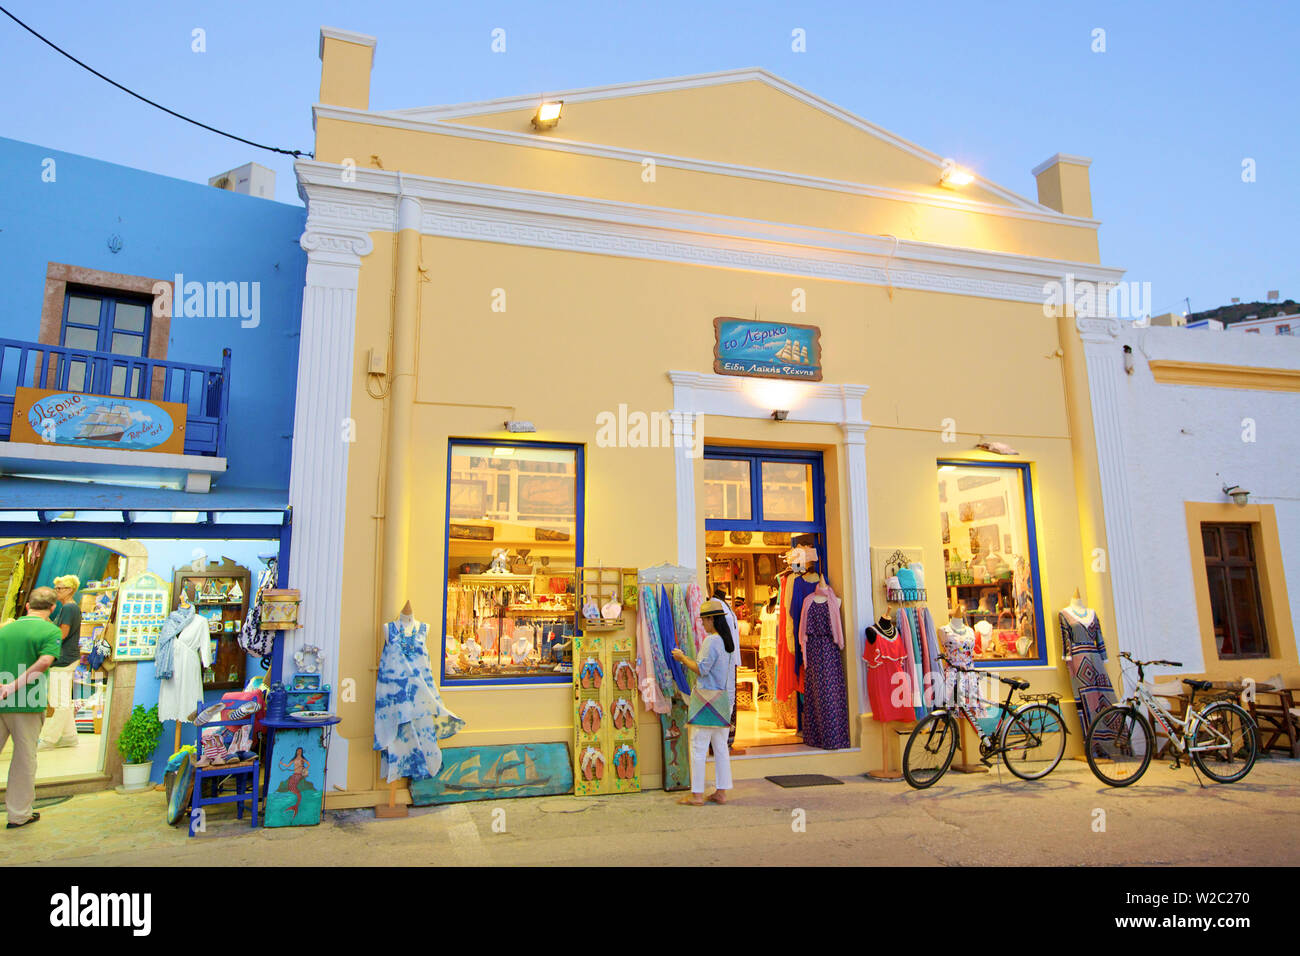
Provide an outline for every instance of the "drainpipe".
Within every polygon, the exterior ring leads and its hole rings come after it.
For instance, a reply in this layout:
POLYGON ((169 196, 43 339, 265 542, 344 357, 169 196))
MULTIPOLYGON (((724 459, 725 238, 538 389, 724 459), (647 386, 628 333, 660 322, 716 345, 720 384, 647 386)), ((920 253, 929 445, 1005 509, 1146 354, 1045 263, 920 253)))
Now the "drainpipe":
POLYGON ((410 494, 412 422, 415 393, 415 349, 419 287, 420 231, 421 207, 419 201, 402 194, 399 199, 390 396, 387 443, 388 457, 384 504, 384 544, 382 560, 381 615, 385 620, 394 618, 408 599, 408 565, 410 530, 410 494))

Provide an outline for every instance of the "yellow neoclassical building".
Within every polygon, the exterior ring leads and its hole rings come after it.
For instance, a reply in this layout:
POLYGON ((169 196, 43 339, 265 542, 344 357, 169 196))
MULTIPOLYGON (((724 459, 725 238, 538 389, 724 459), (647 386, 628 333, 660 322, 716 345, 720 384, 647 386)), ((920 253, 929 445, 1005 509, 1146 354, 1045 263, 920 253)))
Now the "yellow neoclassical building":
MULTIPOLYGON (((1110 624, 1100 486, 1083 356, 1074 324, 1044 311, 1052 283, 1115 284, 1123 273, 1100 264, 1086 158, 1058 154, 1036 169, 1037 200, 946 165, 944 159, 763 70, 749 69, 564 92, 491 101, 380 112, 368 104, 375 39, 324 28, 315 158, 297 164, 308 254, 293 473, 295 583, 308 595, 309 628, 292 640, 321 646, 342 719, 331 748, 329 807, 374 805, 390 798, 374 749, 375 678, 388 623, 407 605, 427 627, 427 649, 444 704, 467 723, 444 747, 575 742, 575 632, 636 636, 637 570, 672 566, 734 606, 742 635, 735 771, 741 779, 802 771, 846 774, 896 767, 909 722, 883 710, 872 683, 898 670, 865 631, 875 621, 921 620, 975 631, 974 659, 1062 696, 1077 753, 1079 728, 1056 615, 1076 594, 1110 624), (815 572, 839 599, 843 646, 828 644, 820 611, 799 644, 788 607, 806 598, 815 572), (623 623, 583 628, 584 571, 611 568, 616 586, 597 601, 621 606, 623 623)), ((639 785, 664 782, 663 719, 636 693, 639 785)))

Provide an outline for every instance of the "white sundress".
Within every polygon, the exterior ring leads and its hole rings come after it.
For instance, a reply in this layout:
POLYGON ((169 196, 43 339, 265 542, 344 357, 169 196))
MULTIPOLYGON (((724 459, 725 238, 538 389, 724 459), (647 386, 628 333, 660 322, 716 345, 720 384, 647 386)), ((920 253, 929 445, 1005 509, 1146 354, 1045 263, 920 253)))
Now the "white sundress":
POLYGON ((158 712, 160 721, 187 721, 203 705, 203 670, 212 664, 211 637, 207 618, 196 613, 176 636, 173 642, 173 666, 172 677, 161 681, 159 686, 158 712))
POLYGON ((379 665, 376 690, 374 750, 381 751, 381 776, 390 783, 402 777, 421 779, 436 775, 441 770, 442 756, 438 740, 450 737, 465 726, 465 721, 450 712, 444 705, 433 677, 426 647, 427 623, 413 622, 405 629, 396 621, 386 623, 386 641, 379 665))

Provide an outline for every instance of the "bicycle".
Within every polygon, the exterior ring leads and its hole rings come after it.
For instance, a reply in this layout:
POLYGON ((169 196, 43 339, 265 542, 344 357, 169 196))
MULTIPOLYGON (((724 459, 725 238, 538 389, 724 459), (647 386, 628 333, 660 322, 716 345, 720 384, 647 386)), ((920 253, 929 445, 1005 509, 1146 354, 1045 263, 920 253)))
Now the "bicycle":
POLYGON ((1234 701, 1217 699, 1198 711, 1195 706, 1195 692, 1212 689, 1211 682, 1186 678, 1181 681, 1189 687, 1188 710, 1182 719, 1174 716, 1144 685, 1146 666, 1182 666, 1180 662, 1164 660, 1138 661, 1125 651, 1119 655, 1137 667, 1135 690, 1120 703, 1109 706, 1096 715, 1087 731, 1087 759, 1094 776, 1114 788, 1132 785, 1146 772, 1158 746, 1151 719, 1139 707, 1145 707, 1165 731, 1174 750, 1173 770, 1181 766, 1181 756, 1187 754, 1193 766, 1218 783, 1231 783, 1243 779, 1252 768, 1258 754, 1258 732, 1252 717, 1234 701))
MULTIPOLYGON (((1026 698, 1019 707, 1012 707, 1014 693, 1029 688, 1029 682, 992 674, 988 671, 956 665, 940 654, 947 667, 960 672, 994 676, 1009 688, 1005 702, 979 700, 999 708, 998 723, 990 736, 980 735, 980 761, 988 767, 999 754, 1009 770, 1020 779, 1037 781, 1051 772, 1061 761, 1065 748, 1066 725, 1053 694, 1026 698)), ((937 782, 949 768, 961 735, 955 713, 960 713, 979 731, 972 718, 959 705, 937 707, 924 717, 910 735, 903 756, 903 774, 908 784, 916 789, 925 789, 937 782)))

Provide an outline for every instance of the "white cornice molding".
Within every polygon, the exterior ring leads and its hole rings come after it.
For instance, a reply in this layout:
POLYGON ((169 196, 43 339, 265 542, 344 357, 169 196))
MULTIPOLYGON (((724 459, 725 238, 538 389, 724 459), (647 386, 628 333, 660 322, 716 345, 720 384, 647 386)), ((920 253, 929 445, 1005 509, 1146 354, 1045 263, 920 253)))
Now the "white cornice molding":
MULTIPOLYGON (((700 88, 752 81, 762 83, 935 166, 936 182, 942 169, 944 158, 762 68, 751 67, 648 81, 640 81, 540 94, 529 94, 470 103, 388 111, 388 115, 431 121, 459 118, 485 113, 536 107, 541 95, 570 103, 700 88)), ((975 180, 981 188, 991 191, 1024 210, 1041 211, 1047 209, 1036 202, 975 174, 975 180)))
POLYGON ((1031 169, 1031 174, 1036 177, 1043 172, 1055 165, 1060 164, 1078 165, 1088 169, 1092 162, 1091 158, 1060 153, 1058 153, 1031 169))
POLYGON ((396 230, 398 196, 421 203, 423 234, 545 248, 783 274, 1026 302, 1044 302, 1046 283, 1059 282, 1067 275, 1104 286, 1120 281, 1124 271, 1098 265, 986 251, 817 228, 431 178, 370 169, 351 170, 345 182, 339 166, 302 159, 294 165, 308 213, 304 245, 315 235, 318 247, 341 256, 365 255, 369 232, 396 230))
POLYGON ((434 120, 413 120, 392 112, 378 113, 318 103, 313 108, 313 130, 319 117, 527 148, 536 148, 633 163, 639 167, 648 159, 666 168, 816 189, 980 214, 1096 229, 1100 220, 1065 215, 1027 200, 1010 206, 959 197, 926 193, 892 187, 863 184, 802 174, 582 142, 554 137, 468 126, 434 120))

